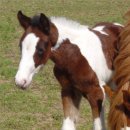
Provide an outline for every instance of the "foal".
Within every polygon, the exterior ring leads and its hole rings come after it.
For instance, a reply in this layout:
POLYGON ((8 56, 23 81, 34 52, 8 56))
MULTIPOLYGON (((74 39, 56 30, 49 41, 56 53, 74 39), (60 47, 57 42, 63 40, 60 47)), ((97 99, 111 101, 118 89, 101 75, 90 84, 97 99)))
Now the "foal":
POLYGON ((63 18, 57 18, 53 17, 49 19, 48 17, 41 13, 39 16, 35 16, 32 18, 25 16, 20 10, 18 13, 18 19, 21 25, 25 31, 20 41, 21 54, 22 54, 20 63, 18 71, 15 78, 15 83, 23 89, 28 87, 32 80, 33 75, 46 63, 49 58, 55 63, 54 74, 61 85, 61 90, 62 100, 64 112, 64 119, 63 123, 62 130, 75 130, 75 122, 77 121, 79 105, 80 105, 81 97, 84 96, 89 102, 91 106, 93 118, 94 123, 93 130, 105 130, 105 127, 103 115, 103 103, 105 96, 104 90, 103 86, 111 80, 112 73, 113 69, 113 61, 116 55, 116 48, 118 41, 118 36, 121 30, 122 30, 122 26, 120 25, 109 23, 101 23, 90 29, 88 27, 67 19, 63 18))

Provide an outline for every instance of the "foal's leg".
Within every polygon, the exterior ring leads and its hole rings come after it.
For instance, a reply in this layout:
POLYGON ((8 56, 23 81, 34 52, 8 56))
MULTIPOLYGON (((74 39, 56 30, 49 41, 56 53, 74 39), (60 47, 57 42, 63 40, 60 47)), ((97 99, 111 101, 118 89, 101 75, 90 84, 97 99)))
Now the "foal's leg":
POLYGON ((63 123, 62 130, 73 130, 77 129, 75 128, 75 124, 77 120, 78 116, 78 111, 81 99, 81 93, 76 89, 75 89, 73 85, 68 78, 68 77, 65 72, 62 71, 55 67, 54 69, 54 73, 56 77, 60 83, 62 87, 61 93, 63 106, 64 114, 64 119, 63 123))
POLYGON ((62 100, 64 112, 64 118, 65 118, 63 123, 62 130, 75 130, 74 122, 75 124, 78 118, 78 111, 81 98, 81 95, 77 90, 65 89, 63 87, 62 92, 62 100))
POLYGON ((104 97, 105 99, 104 95, 105 97, 103 90, 98 86, 93 86, 95 87, 91 87, 91 88, 87 94, 87 98, 91 106, 93 118, 94 125, 93 126, 93 130, 105 130, 104 114, 104 97))

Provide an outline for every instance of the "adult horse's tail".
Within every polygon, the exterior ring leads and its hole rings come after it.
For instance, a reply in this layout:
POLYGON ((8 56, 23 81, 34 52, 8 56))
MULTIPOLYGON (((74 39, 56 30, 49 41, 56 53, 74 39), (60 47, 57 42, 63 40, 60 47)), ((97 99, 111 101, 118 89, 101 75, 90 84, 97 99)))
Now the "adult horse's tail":
POLYGON ((123 95, 123 91, 127 91, 129 87, 129 85, 128 85, 129 83, 125 83, 127 84, 122 85, 120 89, 118 90, 117 94, 115 93, 112 100, 111 99, 110 113, 109 111, 108 121, 108 125, 110 128, 110 130, 121 130, 121 128, 125 128, 127 125, 127 120, 126 116, 124 112, 125 111, 124 104, 123 95))
POLYGON ((113 96, 112 101, 111 99, 111 103, 110 110, 108 120, 108 124, 110 128, 110 130, 121 130, 121 128, 126 128, 127 124, 127 113, 125 113, 125 108, 124 101, 123 97, 124 91, 129 91, 130 87, 130 11, 124 16, 127 17, 128 21, 127 25, 124 28, 120 35, 119 49, 119 53, 116 59, 115 60, 114 64, 115 70, 114 80, 117 86, 117 90, 113 96))

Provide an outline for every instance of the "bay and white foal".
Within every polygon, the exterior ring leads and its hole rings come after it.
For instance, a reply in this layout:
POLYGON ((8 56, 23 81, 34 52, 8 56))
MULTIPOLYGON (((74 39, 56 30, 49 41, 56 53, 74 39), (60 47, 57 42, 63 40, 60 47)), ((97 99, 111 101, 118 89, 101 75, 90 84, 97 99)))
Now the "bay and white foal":
POLYGON ((75 130, 75 122, 77 121, 79 105, 80 105, 81 97, 84 96, 89 102, 91 106, 93 118, 93 130, 105 130, 105 127, 103 115, 103 103, 105 96, 103 86, 111 80, 113 67, 113 61, 116 55, 116 52, 118 40, 118 36, 122 28, 123 27, 117 24, 107 23, 101 23, 90 29, 87 26, 81 25, 79 23, 63 18, 53 17, 49 19, 48 17, 41 13, 39 16, 35 16, 32 18, 25 16, 20 10, 18 13, 18 19, 21 25, 24 29, 23 35, 20 41, 21 55, 21 60, 19 66, 18 71, 15 78, 16 85, 23 89, 27 88, 31 82, 34 75, 46 63, 49 58, 55 63, 54 72, 57 79, 61 85, 61 90, 62 100, 64 112, 64 119, 63 123, 62 130, 75 130))

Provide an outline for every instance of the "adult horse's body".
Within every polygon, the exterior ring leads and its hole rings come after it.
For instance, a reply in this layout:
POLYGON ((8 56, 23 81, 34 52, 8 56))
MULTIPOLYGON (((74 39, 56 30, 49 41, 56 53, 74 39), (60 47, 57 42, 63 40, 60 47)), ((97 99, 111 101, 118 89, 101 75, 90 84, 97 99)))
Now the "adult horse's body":
POLYGON ((130 10, 126 15, 128 18, 128 22, 121 32, 120 35, 118 49, 119 47, 119 52, 117 57, 116 58, 114 63, 115 71, 114 79, 117 86, 117 88, 112 97, 111 102, 110 110, 109 115, 109 124, 110 130, 130 130, 130 10))
POLYGON ((64 114, 65 118, 63 124, 62 130, 75 130, 75 123, 77 119, 80 102, 82 96, 88 99, 92 109, 93 118, 94 122, 93 130, 105 130, 103 115, 103 102, 105 95, 103 87, 106 83, 110 82, 112 74, 113 66, 113 61, 116 55, 116 48, 117 44, 118 36, 122 28, 122 26, 116 24, 106 23, 102 23, 97 25, 91 29, 86 26, 81 25, 75 22, 68 20, 64 18, 57 18, 53 17, 49 20, 44 14, 30 18, 22 14, 22 12, 18 12, 18 18, 20 23, 25 30, 25 31, 21 39, 20 44, 22 55, 18 71, 16 75, 16 84, 22 88, 25 89, 30 83, 34 74, 38 71, 40 67, 44 65, 49 58, 55 63, 54 72, 55 75, 62 87, 61 91, 63 104, 64 114))

